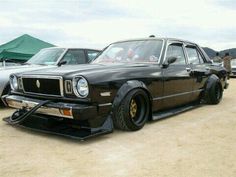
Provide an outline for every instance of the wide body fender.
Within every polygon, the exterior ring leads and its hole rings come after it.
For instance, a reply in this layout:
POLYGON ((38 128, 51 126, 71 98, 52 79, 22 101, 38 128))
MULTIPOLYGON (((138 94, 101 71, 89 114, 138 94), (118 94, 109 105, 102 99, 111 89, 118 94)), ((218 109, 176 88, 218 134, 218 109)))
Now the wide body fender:
POLYGON ((129 81, 128 81, 121 86, 116 95, 113 101, 112 108, 112 115, 113 117, 115 112, 116 112, 120 105, 122 101, 129 92, 134 89, 142 89, 146 92, 148 96, 150 101, 150 105, 151 105, 152 99, 152 97, 149 91, 148 90, 147 86, 141 81, 135 80, 131 80, 129 81))
MULTIPOLYGON (((214 74, 212 74, 207 80, 205 84, 205 89, 206 91, 210 89, 214 83, 215 84, 217 82, 221 83, 220 79, 219 78, 219 77, 214 74)), ((221 85, 222 87, 222 84, 221 85)))
POLYGON ((211 88, 217 83, 219 83, 221 86, 223 91, 223 89, 224 89, 222 84, 219 78, 219 77, 214 74, 212 74, 207 80, 205 84, 204 94, 204 98, 208 98, 211 88))

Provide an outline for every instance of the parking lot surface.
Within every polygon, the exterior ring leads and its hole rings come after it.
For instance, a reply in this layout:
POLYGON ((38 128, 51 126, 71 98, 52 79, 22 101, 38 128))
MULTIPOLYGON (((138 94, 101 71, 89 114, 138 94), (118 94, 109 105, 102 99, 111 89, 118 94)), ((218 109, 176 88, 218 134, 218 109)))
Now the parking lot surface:
MULTIPOLYGON (((10 126, 0 120, 0 177, 67 177, 90 176, 133 176, 188 177, 236 177, 236 79, 229 79, 230 86, 224 93, 223 99, 221 103, 217 105, 205 105, 190 111, 159 121, 149 122, 145 126, 141 131, 133 132, 125 132, 116 130, 111 134, 94 138, 83 142, 57 136, 40 133, 35 132, 10 126)), ((6 108, 0 108, 0 119, 10 115, 14 111, 6 108)))

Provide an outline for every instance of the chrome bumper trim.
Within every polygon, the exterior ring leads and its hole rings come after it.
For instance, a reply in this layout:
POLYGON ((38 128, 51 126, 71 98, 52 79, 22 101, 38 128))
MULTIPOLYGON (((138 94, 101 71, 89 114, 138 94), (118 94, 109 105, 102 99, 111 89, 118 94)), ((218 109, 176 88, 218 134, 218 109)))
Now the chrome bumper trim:
MULTIPOLYGON (((9 107, 17 109, 21 109, 23 108, 30 109, 34 107, 40 103, 35 100, 26 100, 20 99, 20 97, 16 98, 18 97, 11 95, 3 98, 5 103, 9 106, 9 107)), ((42 114, 44 115, 48 115, 60 117, 72 119, 74 119, 72 115, 72 107, 63 107, 66 109, 70 109, 71 116, 69 116, 61 114, 60 108, 56 108, 52 107, 43 106, 37 110, 36 113, 42 114)), ((62 107, 61 109, 63 109, 62 107)))

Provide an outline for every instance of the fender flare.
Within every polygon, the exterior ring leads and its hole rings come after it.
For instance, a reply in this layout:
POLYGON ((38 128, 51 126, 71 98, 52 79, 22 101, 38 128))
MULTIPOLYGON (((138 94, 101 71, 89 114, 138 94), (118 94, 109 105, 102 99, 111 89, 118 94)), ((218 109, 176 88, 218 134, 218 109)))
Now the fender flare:
POLYGON ((213 84, 218 83, 221 85, 222 91, 223 89, 223 88, 220 80, 218 76, 214 74, 212 74, 208 79, 205 84, 204 94, 204 98, 208 98, 209 96, 209 94, 210 90, 213 85, 213 84))
POLYGON ((112 108, 112 112, 111 110, 112 116, 114 116, 114 112, 116 112, 122 101, 128 93, 132 90, 137 88, 142 89, 146 92, 149 98, 150 104, 150 109, 151 107, 151 103, 152 97, 146 86, 142 81, 135 80, 132 80, 128 81, 121 86, 116 95, 113 101, 112 108))

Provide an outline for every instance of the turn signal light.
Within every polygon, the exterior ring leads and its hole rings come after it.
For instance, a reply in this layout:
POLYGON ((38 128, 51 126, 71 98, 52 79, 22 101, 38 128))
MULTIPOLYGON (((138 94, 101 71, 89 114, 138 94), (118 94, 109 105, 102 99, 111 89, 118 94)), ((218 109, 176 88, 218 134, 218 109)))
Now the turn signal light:
POLYGON ((72 116, 72 114, 71 109, 60 109, 60 113, 63 115, 68 116, 72 116))

